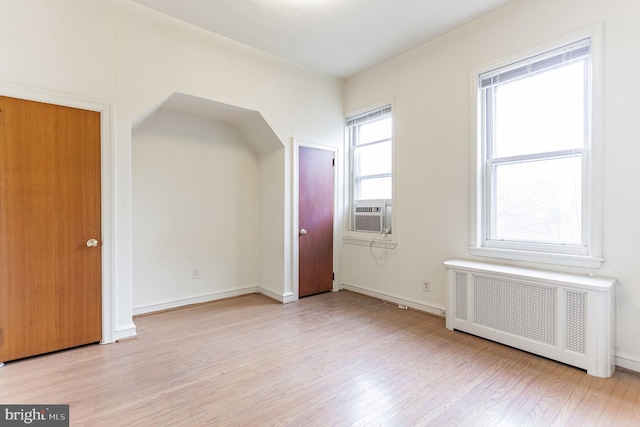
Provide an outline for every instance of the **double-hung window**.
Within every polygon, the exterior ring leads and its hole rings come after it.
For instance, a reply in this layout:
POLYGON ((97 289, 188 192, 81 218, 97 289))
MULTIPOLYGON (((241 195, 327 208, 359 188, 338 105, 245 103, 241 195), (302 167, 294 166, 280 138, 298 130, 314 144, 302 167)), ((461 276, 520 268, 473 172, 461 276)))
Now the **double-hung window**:
MULTIPOLYGON (((381 107, 358 114, 347 117, 346 124, 350 158, 350 203, 352 212, 357 205, 364 201, 377 201, 383 205, 390 206, 392 197, 392 116, 391 105, 386 105, 381 107)), ((353 222, 353 216, 351 229, 355 230, 353 222)), ((390 228, 390 223, 384 226, 390 228)), ((371 204, 375 208, 376 204, 371 204)))
POLYGON ((591 40, 586 39, 480 74, 477 81, 479 94, 478 198, 475 247, 481 249, 478 254, 510 258, 509 254, 515 254, 514 259, 533 260, 529 254, 550 254, 560 258, 590 256, 590 194, 591 99, 591 40))

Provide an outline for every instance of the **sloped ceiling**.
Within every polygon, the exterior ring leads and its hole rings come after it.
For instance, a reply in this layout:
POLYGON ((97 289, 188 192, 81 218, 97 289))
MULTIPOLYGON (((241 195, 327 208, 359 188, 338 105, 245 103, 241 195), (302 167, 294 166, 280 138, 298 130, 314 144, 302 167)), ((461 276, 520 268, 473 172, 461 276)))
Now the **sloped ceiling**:
POLYGON ((214 101, 182 93, 174 93, 161 103, 144 114, 136 123, 140 124, 155 111, 162 110, 203 117, 215 121, 223 122, 233 127, 248 146, 254 150, 258 155, 267 152, 283 147, 283 144, 260 113, 256 111, 214 101))

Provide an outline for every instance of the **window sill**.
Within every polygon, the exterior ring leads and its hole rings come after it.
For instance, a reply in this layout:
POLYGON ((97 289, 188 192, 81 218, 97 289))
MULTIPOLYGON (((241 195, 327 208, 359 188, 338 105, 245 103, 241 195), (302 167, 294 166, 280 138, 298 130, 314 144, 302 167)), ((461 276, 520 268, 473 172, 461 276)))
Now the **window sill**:
POLYGON ((596 257, 565 254, 558 254, 518 250, 480 247, 470 247, 469 250, 471 254, 475 256, 488 257, 512 260, 558 265, 596 269, 601 267, 604 259, 596 257))
POLYGON ((363 246, 372 246, 378 248, 394 249, 397 245, 396 241, 390 240, 382 241, 379 237, 380 235, 375 234, 375 240, 372 244, 374 237, 368 238, 364 236, 346 236, 342 238, 343 243, 346 244, 356 245, 363 246))

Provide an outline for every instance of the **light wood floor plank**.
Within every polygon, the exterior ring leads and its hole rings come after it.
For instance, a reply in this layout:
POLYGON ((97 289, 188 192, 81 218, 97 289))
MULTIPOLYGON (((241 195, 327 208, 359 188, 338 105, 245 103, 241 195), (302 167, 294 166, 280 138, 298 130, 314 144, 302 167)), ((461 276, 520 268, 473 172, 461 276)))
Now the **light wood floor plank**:
POLYGON ((257 294, 136 318, 138 338, 109 345, 93 345, 9 363, 0 370, 0 403, 69 403, 73 426, 380 426, 411 426, 418 425, 453 426, 493 425, 500 426, 598 425, 632 426, 640 424, 640 375, 619 369, 611 379, 594 378, 577 369, 459 332, 447 331, 443 319, 396 307, 368 297, 344 291, 310 297, 285 306, 257 294))

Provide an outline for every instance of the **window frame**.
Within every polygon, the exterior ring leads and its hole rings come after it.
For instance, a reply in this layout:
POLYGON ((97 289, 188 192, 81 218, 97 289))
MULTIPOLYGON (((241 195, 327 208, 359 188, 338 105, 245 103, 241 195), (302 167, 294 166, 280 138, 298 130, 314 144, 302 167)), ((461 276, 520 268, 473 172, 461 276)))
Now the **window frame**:
MULTIPOLYGON (((372 246, 393 249, 396 245, 396 239, 395 214, 391 217, 393 233, 381 234, 353 230, 353 216, 354 202, 361 199, 355 199, 355 195, 354 156, 351 135, 352 128, 348 124, 349 120, 389 108, 392 122, 391 137, 391 173, 387 174, 367 175, 367 178, 389 176, 391 180, 392 196, 389 200, 393 206, 395 197, 395 181, 394 177, 395 163, 395 99, 390 99, 350 111, 345 114, 345 139, 344 143, 347 160, 345 164, 346 189, 344 198, 346 210, 345 214, 343 242, 351 244, 372 246)), ((386 139, 365 144, 357 145, 357 147, 369 146, 388 140, 386 139)))
MULTIPOLYGON (((360 117, 365 119, 362 123, 358 123, 354 125, 348 125, 349 119, 347 119, 347 126, 349 149, 350 171, 351 195, 350 193, 351 206, 357 200, 366 200, 366 198, 356 198, 356 193, 360 193, 360 189, 357 183, 367 179, 390 178, 393 186, 393 165, 391 165, 392 169, 389 173, 368 174, 356 173, 355 158, 356 160, 356 150, 361 150, 365 148, 383 144, 388 141, 393 149, 393 117, 391 105, 385 105, 385 106, 368 111, 363 114, 350 117, 351 120, 356 120, 360 117), (362 143, 353 144, 357 133, 359 138, 359 126, 387 118, 391 118, 392 123, 391 136, 388 138, 362 143), (379 118, 374 118, 370 120, 366 120, 367 116, 374 115, 380 114, 379 118)), ((389 200, 393 201, 393 190, 391 197, 389 200)))
POLYGON ((475 132, 472 145, 471 202, 471 219, 470 254, 477 256, 589 268, 599 268, 604 260, 601 258, 602 182, 602 25, 596 25, 591 28, 476 68, 471 73, 472 108, 471 115, 472 128, 475 132), (585 39, 590 39, 590 53, 588 61, 586 129, 586 145, 579 149, 569 149, 552 152, 518 155, 496 159, 488 158, 485 137, 487 119, 483 113, 483 90, 480 83, 480 76, 547 54, 585 39), (491 169, 497 164, 506 164, 533 161, 545 158, 561 158, 571 156, 582 156, 582 244, 572 245, 537 242, 503 241, 491 239, 492 216, 487 211, 491 209, 493 185, 491 169))

